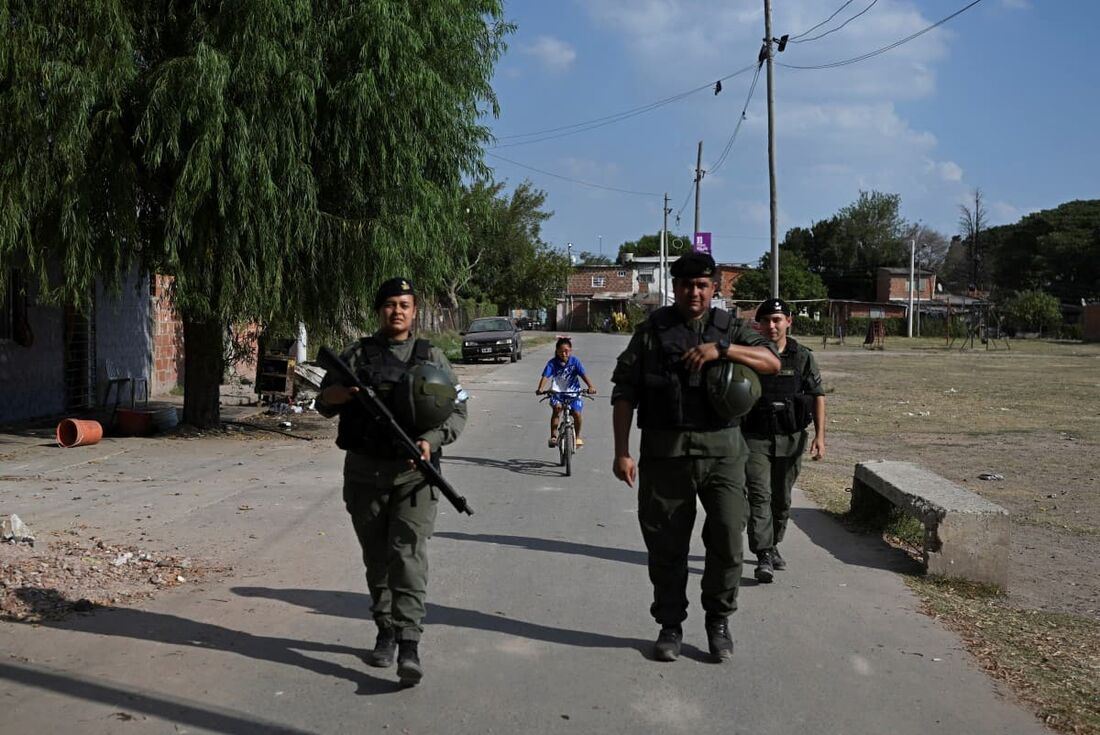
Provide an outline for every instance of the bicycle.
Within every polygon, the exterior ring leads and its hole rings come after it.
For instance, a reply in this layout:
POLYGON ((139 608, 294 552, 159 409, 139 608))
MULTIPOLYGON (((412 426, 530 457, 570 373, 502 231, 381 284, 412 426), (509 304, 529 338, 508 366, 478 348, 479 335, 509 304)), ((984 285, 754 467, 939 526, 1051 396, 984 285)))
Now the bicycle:
POLYGON ((595 400, 585 391, 576 390, 572 391, 551 391, 543 391, 544 396, 539 402, 544 402, 555 396, 561 400, 562 411, 557 431, 557 446, 559 450, 559 465, 565 467, 564 476, 571 476, 572 468, 572 459, 576 449, 576 438, 575 423, 571 406, 573 400, 577 398, 586 398, 590 400, 595 400))

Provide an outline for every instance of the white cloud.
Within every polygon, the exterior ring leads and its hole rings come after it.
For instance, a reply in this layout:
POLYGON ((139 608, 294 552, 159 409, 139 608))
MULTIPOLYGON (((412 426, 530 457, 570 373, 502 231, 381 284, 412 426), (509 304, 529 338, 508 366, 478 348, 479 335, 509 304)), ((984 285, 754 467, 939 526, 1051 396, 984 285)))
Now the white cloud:
POLYGON ((959 165, 952 161, 934 161, 930 159, 926 159, 925 171, 936 175, 944 181, 953 182, 958 182, 962 180, 963 174, 963 170, 959 165))
POLYGON ((541 36, 523 49, 524 53, 534 57, 546 68, 555 72, 566 71, 575 61, 577 54, 573 46, 566 42, 550 36, 541 36))
POLYGON ((1027 212, 1036 211, 1035 209, 1030 209, 1024 210, 1009 203, 1002 201, 994 201, 989 204, 988 209, 990 215, 994 223, 998 224, 1015 223, 1027 212))

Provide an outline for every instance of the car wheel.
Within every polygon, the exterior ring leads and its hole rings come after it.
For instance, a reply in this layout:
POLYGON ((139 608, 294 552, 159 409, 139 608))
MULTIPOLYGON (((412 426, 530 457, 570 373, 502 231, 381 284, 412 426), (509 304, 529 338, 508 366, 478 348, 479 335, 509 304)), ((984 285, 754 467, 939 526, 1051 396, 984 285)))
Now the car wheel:
POLYGON ((513 351, 509 353, 509 362, 514 363, 517 361, 517 353, 513 351))

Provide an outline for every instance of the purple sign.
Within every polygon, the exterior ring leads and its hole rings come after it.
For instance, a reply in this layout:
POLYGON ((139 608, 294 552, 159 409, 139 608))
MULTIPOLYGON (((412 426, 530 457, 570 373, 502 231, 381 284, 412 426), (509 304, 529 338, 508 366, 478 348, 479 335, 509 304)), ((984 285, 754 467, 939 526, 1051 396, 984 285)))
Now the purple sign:
POLYGON ((711 232, 696 232, 694 238, 693 251, 710 255, 712 254, 711 245, 711 232))

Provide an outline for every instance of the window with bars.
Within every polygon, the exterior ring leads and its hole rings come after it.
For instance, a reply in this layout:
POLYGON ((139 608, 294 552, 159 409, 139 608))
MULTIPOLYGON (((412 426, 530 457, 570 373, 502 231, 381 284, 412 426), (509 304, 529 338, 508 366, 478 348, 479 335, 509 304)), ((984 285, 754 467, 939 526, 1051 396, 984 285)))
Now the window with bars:
POLYGON ((591 277, 591 286, 594 288, 600 288, 605 287, 606 283, 606 277, 602 276, 595 276, 595 275, 591 277))

